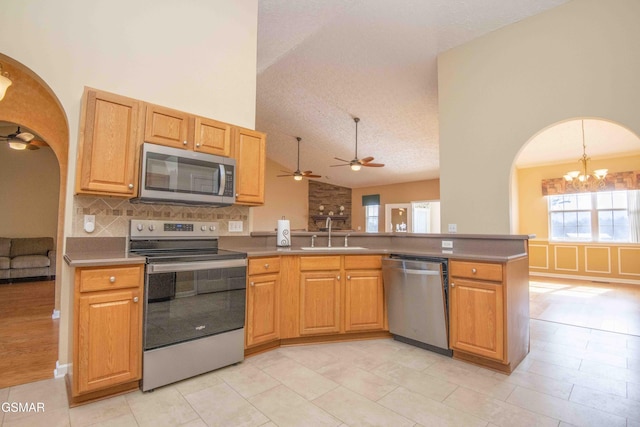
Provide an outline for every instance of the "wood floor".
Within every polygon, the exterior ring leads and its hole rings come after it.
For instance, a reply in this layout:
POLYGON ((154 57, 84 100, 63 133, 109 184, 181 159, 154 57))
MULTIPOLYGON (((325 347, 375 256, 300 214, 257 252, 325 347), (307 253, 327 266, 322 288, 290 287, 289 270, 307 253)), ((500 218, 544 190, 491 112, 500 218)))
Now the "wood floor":
POLYGON ((54 281, 41 281, 10 284, 0 284, 0 389, 10 386, 46 379, 53 378, 58 357, 59 319, 53 320, 52 315, 54 307, 54 296, 55 290, 54 281))
POLYGON ((542 278, 531 276, 530 281, 530 317, 536 319, 606 331, 640 336, 640 286, 636 285, 603 283, 579 280, 542 278))

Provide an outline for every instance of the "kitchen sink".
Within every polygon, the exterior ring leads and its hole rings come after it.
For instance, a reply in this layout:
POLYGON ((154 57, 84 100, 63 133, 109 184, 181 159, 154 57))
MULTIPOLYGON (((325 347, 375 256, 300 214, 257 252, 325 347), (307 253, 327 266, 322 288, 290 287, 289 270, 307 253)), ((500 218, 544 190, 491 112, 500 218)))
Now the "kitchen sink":
POLYGON ((339 251, 360 250, 364 250, 368 248, 356 246, 344 247, 345 246, 326 247, 318 246, 320 247, 301 247, 300 249, 304 250, 315 251, 339 251))

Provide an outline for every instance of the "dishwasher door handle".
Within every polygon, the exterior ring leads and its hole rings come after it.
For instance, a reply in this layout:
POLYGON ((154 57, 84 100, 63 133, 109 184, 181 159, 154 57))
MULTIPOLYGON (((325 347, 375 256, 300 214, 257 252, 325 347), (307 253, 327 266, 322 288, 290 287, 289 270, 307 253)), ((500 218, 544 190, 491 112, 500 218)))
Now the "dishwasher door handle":
POLYGON ((430 275, 434 275, 438 276, 440 275, 440 271, 434 270, 421 270, 409 269, 405 269, 403 270, 405 274, 418 275, 423 275, 427 276, 430 275))

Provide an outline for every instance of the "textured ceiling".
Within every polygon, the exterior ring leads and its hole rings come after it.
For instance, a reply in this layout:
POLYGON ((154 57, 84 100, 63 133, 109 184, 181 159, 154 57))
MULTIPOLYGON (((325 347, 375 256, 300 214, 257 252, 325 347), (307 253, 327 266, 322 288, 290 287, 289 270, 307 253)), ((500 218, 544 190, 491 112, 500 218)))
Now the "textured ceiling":
POLYGON ((258 62, 256 128, 268 134, 267 156, 293 171, 296 167, 296 136, 301 136, 300 170, 310 170, 323 176, 322 181, 353 188, 435 178, 439 177, 439 152, 437 80, 436 58, 439 53, 502 27, 562 4, 565 0, 303 0, 260 0, 258 22, 258 62), (366 168, 354 173, 347 167, 330 167, 337 157, 349 160, 355 157, 355 124, 352 117, 359 117, 358 134, 358 158, 373 156, 376 162, 387 164, 385 168, 366 168))

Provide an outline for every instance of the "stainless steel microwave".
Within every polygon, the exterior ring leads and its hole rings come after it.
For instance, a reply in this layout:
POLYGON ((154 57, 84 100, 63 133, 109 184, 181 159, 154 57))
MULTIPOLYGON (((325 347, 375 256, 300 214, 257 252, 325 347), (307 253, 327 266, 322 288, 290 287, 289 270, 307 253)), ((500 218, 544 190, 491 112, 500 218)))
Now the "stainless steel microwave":
POLYGON ((227 206, 235 203, 235 174, 236 168, 235 159, 148 143, 144 143, 141 150, 140 181, 138 197, 131 200, 135 202, 188 205, 221 206, 227 206))

